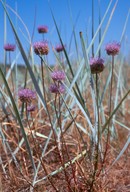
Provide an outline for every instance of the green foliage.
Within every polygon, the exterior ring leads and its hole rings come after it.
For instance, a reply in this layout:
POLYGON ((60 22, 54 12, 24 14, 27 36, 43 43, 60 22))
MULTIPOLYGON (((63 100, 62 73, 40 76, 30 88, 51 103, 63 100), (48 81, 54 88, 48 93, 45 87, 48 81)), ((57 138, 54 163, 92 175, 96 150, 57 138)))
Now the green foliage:
MULTIPOLYGON (((92 55, 94 56, 101 55, 102 45, 111 21, 118 2, 117 0, 111 9, 112 1, 110 1, 102 19, 101 16, 101 11, 99 14, 99 25, 96 31, 95 30, 94 22, 92 25, 92 39, 90 44, 86 43, 83 33, 80 31, 80 41, 82 49, 82 55, 80 51, 75 30, 75 26, 72 21, 72 14, 70 8, 70 14, 72 25, 72 35, 74 39, 77 57, 77 61, 76 64, 72 61, 66 49, 63 52, 63 57, 55 51, 53 51, 58 63, 57 68, 65 71, 66 77, 65 82, 58 82, 57 85, 63 84, 66 90, 65 94, 58 93, 56 94, 52 94, 49 89, 50 82, 52 82, 51 73, 55 68, 49 66, 46 56, 39 56, 39 62, 42 67, 34 65, 32 69, 32 67, 16 30, 9 14, 6 8, 6 4, 1 1, 2 6, 12 28, 13 33, 15 37, 19 51, 16 57, 12 63, 7 73, 3 73, 6 65, 0 68, 0 79, 3 83, 3 85, 0 89, 1 97, 0 103, 4 110, 3 110, 6 115, 5 119, 0 124, 0 133, 6 140, 6 136, 3 127, 7 132, 10 131, 8 124, 13 124, 14 127, 20 128, 20 132, 22 135, 17 136, 17 143, 13 143, 13 145, 7 140, 8 146, 11 150, 11 154, 8 158, 9 163, 13 162, 13 159, 17 159, 22 152, 28 153, 31 164, 31 168, 34 172, 31 176, 29 181, 26 179, 33 191, 35 185, 47 179, 54 190, 59 191, 53 182, 53 177, 61 172, 64 173, 65 180, 70 191, 74 191, 71 187, 67 172, 68 168, 71 168, 73 178, 76 186, 73 167, 75 165, 80 169, 79 163, 82 158, 91 170, 86 175, 82 174, 82 178, 89 190, 92 191, 96 185, 96 179, 105 168, 105 162, 108 150, 108 144, 112 144, 116 134, 118 140, 116 125, 117 123, 123 129, 130 130, 128 126, 119 119, 115 118, 117 117, 121 107, 125 110, 123 103, 127 101, 128 96, 130 92, 125 86, 123 82, 124 57, 116 56, 113 65, 114 73, 111 73, 111 69, 108 64, 101 75, 91 73, 91 69, 89 59, 92 49, 92 55), (22 87, 29 87, 34 88, 38 96, 36 103, 36 107, 37 109, 35 114, 27 112, 27 107, 23 101, 22 105, 18 100, 18 86, 20 82, 20 79, 14 81, 14 91, 10 80, 15 63, 20 53, 25 63, 26 73, 24 74, 22 87), (49 147, 52 145, 57 150, 59 161, 58 168, 49 172, 45 162, 45 158, 51 151, 49 147), (69 154, 69 148, 66 139, 68 135, 72 138, 73 142, 77 141, 75 156, 72 158, 71 154, 69 154), (108 19, 103 33, 101 34, 103 24, 108 15, 108 19), (99 39, 99 44, 96 51, 94 46, 97 36, 99 39), (45 174, 46 175, 39 177, 41 167, 45 174), (11 118, 8 117, 8 113, 5 113, 6 112, 10 111, 11 118), (86 181, 85 176, 89 175, 89 179, 86 181), (63 64, 62 58, 65 62, 65 67, 63 64), (108 91, 111 83, 111 91, 108 91), (115 81, 111 80, 114 76, 115 81), (97 167, 100 163, 101 168, 97 167), (108 107, 110 103, 112 107, 108 107), (106 105, 108 110, 106 113, 106 105), (23 114, 19 114, 21 110, 23 114), (111 92, 113 87, 114 92, 111 92), (48 131, 46 132, 46 126, 48 131), (67 157, 65 160, 65 154, 67 157)), ((49 4, 51 13, 54 23, 61 45, 64 46, 64 44, 52 9, 50 3, 49 4)), ((118 161, 128 147, 130 140, 128 137, 124 146, 113 163, 110 168, 118 161)), ((125 32, 129 16, 129 12, 126 19, 120 40, 122 43, 125 32)), ((23 177, 24 173, 21 164, 17 162, 17 166, 23 177)), ((15 78, 18 77, 18 69, 16 66, 14 74, 15 78)), ((94 2, 93 0, 92 11, 93 22, 94 21, 94 2)), ((5 142, 3 142, 3 151, 7 153, 5 142)), ((31 44, 31 57, 34 58, 31 44)), ((25 170, 28 169, 25 165, 25 170)), ((2 170, 5 172, 4 167, 2 170)), ((14 135, 19 133, 18 131, 14 135)), ((55 80, 53 83, 56 84, 55 80)), ((30 42, 30 37, 28 41, 30 42)))

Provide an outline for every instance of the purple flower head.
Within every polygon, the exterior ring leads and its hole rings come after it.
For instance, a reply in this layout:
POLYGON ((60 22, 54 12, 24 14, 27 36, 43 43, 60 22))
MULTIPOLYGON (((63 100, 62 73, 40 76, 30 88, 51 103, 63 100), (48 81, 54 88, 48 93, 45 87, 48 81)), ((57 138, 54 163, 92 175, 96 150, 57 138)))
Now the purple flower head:
POLYGON ((102 58, 96 57, 95 58, 91 58, 90 61, 90 65, 91 73, 94 74, 102 72, 104 69, 104 60, 102 58))
POLYGON ((62 71, 57 71, 59 70, 53 72, 52 71, 51 76, 54 81, 60 81, 65 80, 65 73, 62 71))
POLYGON ((4 45, 5 52, 6 51, 15 51, 16 46, 13 44, 8 44, 10 43, 4 45))
POLYGON ((55 49, 57 52, 60 52, 64 50, 65 46, 63 46, 59 44, 59 45, 56 46, 55 49))
POLYGON ((55 84, 51 84, 49 88, 50 92, 53 93, 57 94, 61 93, 62 94, 65 92, 65 88, 63 84, 60 84, 59 86, 55 84))
POLYGON ((36 98, 36 92, 31 90, 27 88, 23 88, 19 90, 18 93, 19 98, 21 102, 31 103, 32 100, 36 98))
POLYGON ((121 45, 119 44, 121 43, 115 42, 111 42, 113 43, 108 43, 105 48, 106 51, 108 55, 110 55, 114 56, 118 54, 120 50, 121 45))
POLYGON ((47 33, 48 31, 48 27, 45 25, 41 25, 40 27, 39 25, 37 29, 39 33, 47 33))
POLYGON ((35 42, 33 45, 34 51, 36 55, 47 55, 49 53, 49 49, 48 42, 46 41, 38 41, 40 42, 35 42))
POLYGON ((28 112, 32 112, 35 111, 36 108, 35 105, 29 105, 28 107, 27 105, 27 110, 28 112))

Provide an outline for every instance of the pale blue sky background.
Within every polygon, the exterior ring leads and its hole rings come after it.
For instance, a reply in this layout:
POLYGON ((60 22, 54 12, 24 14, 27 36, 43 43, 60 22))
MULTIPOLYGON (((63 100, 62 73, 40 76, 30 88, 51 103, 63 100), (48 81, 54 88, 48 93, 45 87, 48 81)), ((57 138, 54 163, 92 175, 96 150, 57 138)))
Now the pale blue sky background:
MULTIPOLYGON (((54 15, 62 36, 63 40, 67 47, 69 45, 70 39, 72 32, 72 28, 69 9, 69 3, 71 8, 72 13, 73 23, 76 23, 76 18, 78 17, 76 25, 76 35, 78 43, 80 44, 79 32, 82 31, 85 39, 87 34, 90 42, 91 38, 91 6, 92 0, 50 0, 50 4, 52 8, 54 15)), ((58 38, 48 3, 48 0, 6 0, 6 2, 11 8, 15 10, 17 4, 17 10, 19 15, 22 19, 26 25, 31 35, 32 35, 34 24, 34 18, 36 19, 33 42, 43 39, 41 35, 37 33, 37 27, 40 25, 47 25, 49 29, 49 33, 45 37, 51 44, 55 46, 59 42, 58 38)), ((130 0, 119 0, 117 7, 112 19, 110 26, 103 43, 102 50, 107 42, 115 40, 119 41, 121 36, 126 17, 130 8, 130 0)), ((4 41, 3 43, 4 35, 4 19, 3 14, 4 16, 3 8, 0 2, 0 24, 1 28, 0 37, 0 61, 3 62, 3 49, 4 41)), ((24 38, 28 36, 21 22, 17 18, 17 31, 26 51, 28 50, 28 44, 24 38)), ((130 21, 128 21, 127 29, 125 35, 127 42, 125 53, 130 51, 130 21)), ((7 22, 7 42, 11 43, 15 43, 15 41, 9 22, 7 22)), ((101 16, 103 16, 106 9, 110 0, 100 0, 101 10, 101 16)), ((95 30, 97 29, 98 23, 98 0, 95 0, 95 30)), ((15 14, 8 9, 11 17, 16 27, 16 18, 15 14)), ((55 62, 52 52, 48 57, 48 58, 51 63, 55 62)), ((74 44, 72 44, 71 54, 74 58, 74 44)), ((113 6, 116 0, 113 1, 111 8, 108 15, 109 16, 113 6)), ((102 30, 104 30, 108 17, 107 18, 103 26, 102 30)), ((22 62, 21 58, 19 62, 22 62)))

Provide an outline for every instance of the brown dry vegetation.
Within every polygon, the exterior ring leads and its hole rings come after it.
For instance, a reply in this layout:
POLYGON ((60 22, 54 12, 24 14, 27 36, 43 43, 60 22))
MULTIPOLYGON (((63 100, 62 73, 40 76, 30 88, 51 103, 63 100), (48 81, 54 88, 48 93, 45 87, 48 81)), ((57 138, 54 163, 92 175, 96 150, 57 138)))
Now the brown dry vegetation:
MULTIPOLYGON (((60 192, 69 192, 66 181, 65 176, 65 172, 66 172, 68 180, 71 186, 75 192, 89 192, 89 185, 91 181, 93 165, 89 157, 91 152, 90 147, 91 143, 90 142, 89 137, 78 131, 73 122, 71 129, 67 130, 64 134, 63 150, 64 162, 68 162, 70 159, 74 159, 77 155, 81 154, 82 151, 87 150, 85 154, 79 157, 74 163, 70 165, 64 170, 54 176, 49 177, 50 181, 54 183, 54 184, 60 192), (82 136, 85 144, 86 148, 84 146, 81 136, 82 136), (74 173, 75 182, 73 178, 74 173)), ((130 148, 128 148, 123 155, 115 165, 110 169, 109 168, 117 156, 124 145, 128 136, 129 132, 116 123, 115 127, 117 135, 108 148, 107 155, 103 170, 99 176, 99 171, 97 174, 96 180, 94 184, 94 192, 130 192, 130 148)), ((20 149, 16 156, 18 162, 20 166, 20 169, 16 168, 15 161, 9 162, 11 158, 10 152, 4 150, 4 146, 0 138, 0 152, 4 168, 0 167, 0 192, 8 192, 12 191, 17 192, 23 192, 30 191, 30 185, 33 174, 31 165, 26 150, 25 143, 20 149)), ((33 139, 31 133, 32 129, 35 132, 41 133, 47 136, 49 135, 51 129, 48 123, 48 118, 43 110, 42 114, 44 118, 43 119, 43 123, 39 122, 40 118, 38 114, 38 110, 32 113, 32 118, 34 118, 34 122, 31 127, 31 131, 28 130, 26 123, 24 124, 25 128, 29 135, 29 142, 33 151, 33 155, 36 165, 41 154, 42 149, 45 145, 46 139, 36 136, 35 143, 33 139)), ((11 115, 5 117, 2 111, 1 113, 1 127, 11 147, 13 152, 16 148, 18 142, 22 136, 19 125, 18 126, 11 115)), ((59 158, 58 151, 54 141, 54 137, 53 136, 45 155, 43 159, 41 168, 38 174, 39 179, 46 175, 44 169, 43 171, 43 166, 45 166, 48 174, 62 166, 59 158)), ((124 103, 125 107, 125 111, 122 112, 121 107, 118 111, 116 119, 123 123, 130 128, 130 97, 129 95, 124 103)), ((55 191, 47 178, 43 181, 38 183, 35 187, 34 192, 53 192, 55 191)), ((80 110, 79 110, 76 118, 77 122, 83 123, 85 128, 89 130, 89 126, 86 123, 84 118, 80 110)), ((91 110, 91 99, 88 94, 86 104, 91 112, 91 110)), ((129 78, 129 71, 129 66, 125 72, 128 73, 126 76, 129 78)), ((129 79, 126 86, 128 89, 130 86, 130 79, 129 79)), ((106 116, 107 114, 107 100, 104 106, 106 109, 106 116)), ((100 171, 101 165, 100 160, 98 166, 100 171)), ((91 113, 91 118, 93 118, 93 114, 91 113)), ((67 123, 64 127, 67 128, 67 123)), ((104 139, 104 146, 105 144, 105 137, 104 139)), ((51 104, 48 102, 48 106, 51 104)), ((68 125, 69 123, 72 121, 68 121, 68 125)))

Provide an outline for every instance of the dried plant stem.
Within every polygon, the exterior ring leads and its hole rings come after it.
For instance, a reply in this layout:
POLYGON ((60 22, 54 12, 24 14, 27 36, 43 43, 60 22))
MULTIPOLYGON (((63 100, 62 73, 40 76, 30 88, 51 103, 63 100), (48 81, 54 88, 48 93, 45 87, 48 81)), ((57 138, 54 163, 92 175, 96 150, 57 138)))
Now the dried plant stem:
MULTIPOLYGON (((62 154, 61 158, 62 156, 63 165, 64 167, 65 162, 63 152, 64 154, 63 149, 64 144, 66 147, 66 145, 63 134, 62 127, 61 112, 61 107, 60 96, 59 94, 58 103, 58 109, 59 107, 58 112, 59 112, 58 123, 61 133, 62 148, 62 154)), ((64 171, 64 172, 68 186, 68 190, 72 191, 71 188, 68 176, 65 168, 64 171)), ((59 82, 58 85, 59 87, 59 82)), ((67 151, 67 148, 66 149, 67 151)))
MULTIPOLYGON (((31 130, 30 124, 28 118, 27 103, 25 103, 25 109, 26 107, 25 111, 26 109, 26 116, 28 127, 31 133, 32 133, 31 130)), ((34 140, 33 136, 32 134, 32 137, 34 140)), ((31 151, 32 153, 32 150, 31 151)), ((33 154, 32 155, 33 157, 33 154)), ((36 170, 35 169, 35 171, 36 171, 36 170)))
POLYGON ((56 108, 57 104, 57 94, 55 94, 54 107, 57 120, 58 119, 57 106, 56 108))
MULTIPOLYGON (((63 146, 65 146, 66 153, 72 169, 72 172, 75 184, 76 184, 75 173, 72 165, 68 151, 64 137, 63 130, 62 131, 62 126, 61 111, 61 98, 59 93, 58 102, 58 110, 59 114, 57 114, 58 118, 58 125, 60 129, 61 133, 61 135, 59 143, 62 142, 61 154, 62 152, 61 156, 63 161, 63 166, 62 164, 63 168, 65 164, 64 156, 63 153, 64 154, 63 150, 63 146)), ((64 168, 64 172, 68 186, 68 188, 71 192, 72 191, 68 177, 66 170, 64 168)), ((60 82, 58 82, 58 86, 60 86, 60 84, 59 84, 60 82)))
POLYGON ((4 191, 3 190, 2 184, 2 180, 1 173, 0 174, 0 192, 4 191))
MULTIPOLYGON (((38 158, 40 161, 46 175, 48 175, 48 172, 43 162, 40 157, 39 153, 38 152, 37 144, 32 133, 30 125, 28 118, 27 107, 27 102, 26 104, 26 114, 27 122, 29 129, 31 133, 32 138, 35 146, 36 153, 38 157, 38 158)), ((56 191, 57 192, 58 192, 57 188, 55 187, 51 179, 51 178, 48 177, 48 180, 52 186, 56 191)), ((35 188, 34 187, 34 186, 31 185, 31 187, 35 188)))

